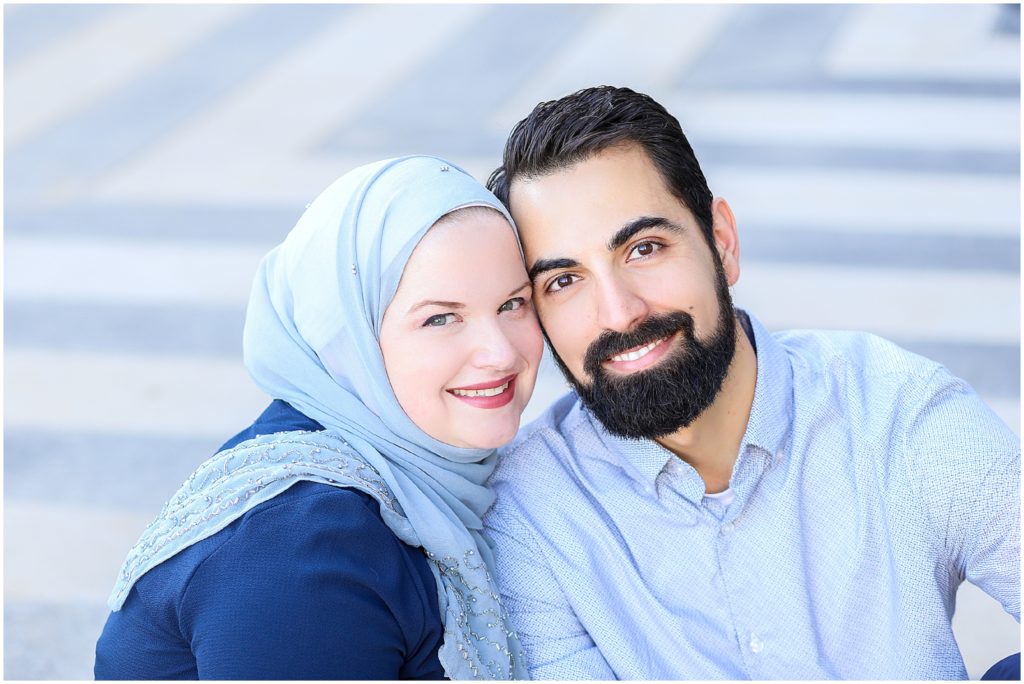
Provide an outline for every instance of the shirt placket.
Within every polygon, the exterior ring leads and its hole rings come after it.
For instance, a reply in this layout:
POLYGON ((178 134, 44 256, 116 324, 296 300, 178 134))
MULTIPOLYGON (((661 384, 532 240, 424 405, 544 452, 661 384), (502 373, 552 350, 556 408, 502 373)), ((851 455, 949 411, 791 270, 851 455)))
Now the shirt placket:
POLYGON ((756 562, 742 553, 746 535, 750 533, 745 507, 770 461, 770 456, 760 447, 747 445, 734 475, 732 484, 736 497, 727 509, 715 500, 705 500, 705 509, 718 525, 716 545, 718 553, 719 569, 728 599, 738 647, 748 674, 753 679, 765 679, 770 668, 767 661, 771 658, 770 627, 766 621, 769 616, 759 612, 758 594, 771 588, 753 586, 740 564, 756 562))
MULTIPOLYGON (((734 532, 735 526, 731 521, 723 524, 722 520, 726 513, 733 510, 733 506, 725 507, 719 501, 705 498, 704 493, 705 489, 704 482, 692 467, 677 459, 673 459, 667 464, 659 475, 657 482, 658 497, 662 504, 685 510, 688 516, 697 521, 700 527, 691 528, 715 539, 720 553, 720 546, 725 539, 734 532)), ((719 561, 719 581, 707 588, 722 601, 727 601, 728 588, 722 573, 722 565, 719 561)), ((745 654, 737 655, 734 651, 729 657, 734 659, 740 657, 744 660, 742 664, 748 673, 755 672, 751 668, 745 654)), ((733 616, 733 628, 736 629, 735 613, 730 607, 729 614, 733 616)), ((741 643, 739 650, 743 652, 744 648, 741 643)))

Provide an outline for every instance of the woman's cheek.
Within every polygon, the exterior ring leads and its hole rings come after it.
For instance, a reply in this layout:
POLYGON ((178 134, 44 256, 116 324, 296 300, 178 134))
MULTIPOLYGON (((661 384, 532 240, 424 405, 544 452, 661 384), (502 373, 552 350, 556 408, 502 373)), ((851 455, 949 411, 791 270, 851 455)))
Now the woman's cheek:
POLYGON ((524 307, 523 312, 516 311, 514 317, 510 317, 504 327, 506 336, 511 340, 519 355, 523 357, 532 367, 539 362, 543 341, 541 336, 540 329, 533 311, 524 307))

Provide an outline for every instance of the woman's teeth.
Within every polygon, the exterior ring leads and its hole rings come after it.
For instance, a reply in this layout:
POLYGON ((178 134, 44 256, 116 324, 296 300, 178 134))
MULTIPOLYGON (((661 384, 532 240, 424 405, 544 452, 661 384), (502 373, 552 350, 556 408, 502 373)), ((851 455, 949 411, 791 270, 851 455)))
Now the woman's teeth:
POLYGON ((647 354, 666 338, 662 338, 652 342, 645 346, 633 351, 612 356, 610 360, 615 362, 630 361, 634 361, 641 358, 647 354))
POLYGON ((449 390, 454 394, 458 396, 471 397, 486 397, 495 396, 506 391, 510 383, 506 382, 505 384, 493 388, 476 390, 467 390, 455 389, 449 390))

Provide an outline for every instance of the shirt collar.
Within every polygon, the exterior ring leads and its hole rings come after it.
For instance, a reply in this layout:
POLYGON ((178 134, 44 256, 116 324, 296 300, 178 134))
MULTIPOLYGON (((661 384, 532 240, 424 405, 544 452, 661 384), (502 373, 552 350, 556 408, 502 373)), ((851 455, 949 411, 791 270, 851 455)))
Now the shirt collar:
MULTIPOLYGON (((753 315, 737 308, 737 315, 747 316, 753 333, 757 359, 757 374, 754 398, 738 461, 742 460, 749 444, 760 449, 768 456, 769 465, 781 453, 788 435, 792 402, 792 371, 786 351, 753 315)), ((624 460, 642 483, 653 486, 668 462, 674 458, 674 454, 653 440, 624 438, 609 433, 595 416, 579 402, 577 406, 607 449, 600 457, 623 465, 624 460)))
MULTIPOLYGON (((753 446, 765 451, 771 463, 784 449, 790 430, 793 400, 793 377, 790 359, 785 349, 767 330, 755 316, 745 312, 748 317, 754 336, 757 353, 757 371, 755 391, 747 426, 742 443, 743 447, 753 446)), ((746 449, 742 448, 741 458, 746 449)))

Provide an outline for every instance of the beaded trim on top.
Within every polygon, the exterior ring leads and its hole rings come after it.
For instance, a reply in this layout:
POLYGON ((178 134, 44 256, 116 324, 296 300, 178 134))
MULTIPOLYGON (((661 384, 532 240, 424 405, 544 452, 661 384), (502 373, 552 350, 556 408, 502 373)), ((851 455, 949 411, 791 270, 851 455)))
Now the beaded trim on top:
MULTIPOLYGON (((524 663, 517 634, 508 629, 508 615, 497 592, 493 588, 495 584, 486 565, 472 549, 465 553, 461 562, 450 555, 440 559, 428 552, 428 559, 437 567, 444 583, 450 587, 447 615, 445 622, 446 641, 450 638, 475 679, 516 679, 516 665, 524 663), (503 630, 507 640, 507 644, 500 644, 474 631, 470 616, 487 618, 487 628, 503 630), (487 580, 487 586, 474 585, 460 570, 460 566, 464 567, 472 574, 480 575, 487 580), (503 662, 484 655, 482 648, 483 644, 494 645, 494 653, 503 656, 503 662), (485 596, 490 599, 488 607, 482 610, 476 610, 477 598, 474 594, 485 596), (485 665, 487 673, 481 672, 479 665, 485 665), (516 647, 514 653, 510 646, 516 647)), ((452 671, 451 664, 442 659, 446 672, 452 671)))

